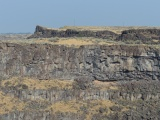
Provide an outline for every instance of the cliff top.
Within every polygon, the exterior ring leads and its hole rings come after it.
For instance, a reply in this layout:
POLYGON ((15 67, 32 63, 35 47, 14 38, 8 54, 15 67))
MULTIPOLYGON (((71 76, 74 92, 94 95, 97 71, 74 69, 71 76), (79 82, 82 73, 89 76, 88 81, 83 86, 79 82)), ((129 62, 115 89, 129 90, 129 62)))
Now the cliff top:
POLYGON ((125 30, 138 29, 160 29, 160 27, 156 27, 144 26, 66 26, 59 28, 60 29, 54 28, 42 27, 50 30, 57 30, 61 31, 62 30, 64 31, 68 29, 78 30, 83 31, 87 30, 94 31, 102 31, 106 30, 111 31, 118 34, 122 34, 120 33, 125 30))
POLYGON ((90 26, 65 26, 61 28, 57 29, 44 27, 40 26, 36 26, 36 28, 34 34, 0 34, 0 42, 16 43, 23 44, 34 44, 32 43, 39 44, 43 44, 62 45, 71 46, 92 45, 122 45, 126 44, 133 45, 156 45, 156 46, 160 44, 160 27, 156 27, 138 26, 128 26, 130 27, 123 26, 125 27, 117 26, 109 26, 111 27, 104 26, 100 27, 90 26))

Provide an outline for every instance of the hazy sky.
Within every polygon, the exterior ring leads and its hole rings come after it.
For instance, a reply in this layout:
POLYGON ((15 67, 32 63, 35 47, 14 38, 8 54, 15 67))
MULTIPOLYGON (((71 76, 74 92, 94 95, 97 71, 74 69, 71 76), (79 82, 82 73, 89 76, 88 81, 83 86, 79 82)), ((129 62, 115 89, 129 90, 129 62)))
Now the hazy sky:
POLYGON ((54 27, 56 28, 64 26, 73 26, 74 24, 78 26, 160 26, 160 0, 0 0, 0 33, 6 33, 11 32, 15 33, 24 32, 34 32, 35 26, 40 25, 48 27, 54 27))

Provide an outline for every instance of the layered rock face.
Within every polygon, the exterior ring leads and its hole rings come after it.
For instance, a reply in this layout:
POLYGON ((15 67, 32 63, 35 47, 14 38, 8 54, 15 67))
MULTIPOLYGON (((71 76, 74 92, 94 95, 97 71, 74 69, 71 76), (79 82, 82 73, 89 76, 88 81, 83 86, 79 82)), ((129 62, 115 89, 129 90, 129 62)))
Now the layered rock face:
MULTIPOLYGON (((26 44, 25 42, 21 43, 6 43, 3 41, 0 45, 0 100, 0 120, 76 120, 104 120, 159 120, 160 118, 159 114, 160 102, 160 81, 159 83, 160 75, 160 49, 158 46, 138 45, 94 45, 70 46, 47 44, 26 44)), ((119 35, 110 31, 104 31, 74 30, 70 29, 64 30, 58 30, 48 29, 38 26, 37 25, 35 33, 28 38, 39 38, 62 37, 89 37, 109 39, 121 41, 131 40, 136 41, 136 40, 143 41, 143 43, 150 41, 152 44, 153 40, 159 41, 160 31, 157 29, 125 30, 119 35)))
POLYGON ((80 46, 79 48, 73 47, 69 47, 56 45, 44 44, 28 44, 24 45, 9 43, 1 43, 0 46, 0 73, 1 79, 7 78, 15 76, 22 76, 33 77, 39 79, 72 79, 72 80, 80 76, 87 76, 94 80, 109 81, 134 80, 148 79, 149 80, 158 80, 160 71, 159 66, 159 59, 160 49, 158 48, 143 46, 132 46, 122 45, 102 46, 104 45, 98 46, 80 46))
POLYGON ((160 92, 159 71, 160 73, 159 64, 160 48, 156 48, 155 46, 135 45, 127 46, 129 45, 97 45, 99 46, 92 45, 76 47, 69 47, 61 45, 41 44, 26 44, 4 43, 0 43, 0 75, 1 79, 6 79, 19 76, 19 80, 12 82, 12 79, 8 81, 4 80, 0 81, 0 95, 2 107, 0 110, 0 120, 27 120, 31 119, 40 120, 70 120, 74 119, 81 120, 96 120, 101 119, 118 120, 143 120, 147 119, 156 120, 160 119, 159 114, 160 100, 160 92), (59 83, 54 83, 50 84, 46 82, 52 79, 65 80, 75 80, 72 86, 65 85, 65 88, 59 83), (23 77, 40 79, 34 81, 26 82, 30 79, 23 80, 23 77), (92 84, 95 80, 102 81, 101 86, 97 86, 97 83, 92 84), (115 86, 106 85, 108 81, 114 81, 115 86), (43 85, 39 83, 41 80, 46 80, 43 85), (8 101, 6 106, 4 105, 5 101, 8 101))
MULTIPOLYGON (((81 120, 97 120, 101 119, 118 120, 129 120, 127 119, 136 120, 145 120, 147 119, 156 120, 160 119, 159 113, 160 101, 159 103, 160 96, 159 92, 160 92, 160 81, 147 81, 149 82, 143 81, 135 81, 133 82, 119 83, 112 88, 106 89, 104 85, 102 90, 95 86, 97 85, 84 90, 80 89, 58 89, 60 90, 54 88, 46 90, 42 89, 36 89, 32 90, 28 88, 21 88, 17 86, 13 86, 7 82, 4 87, 3 84, 0 88, 5 94, 11 96, 12 102, 16 98, 26 103, 22 105, 23 110, 18 110, 15 108, 10 113, 4 108, 7 113, 0 115, 0 120, 26 120, 30 119, 37 120, 70 120, 74 119, 81 120)), ((17 84, 21 86, 21 83, 17 84)), ((12 103, 8 103, 9 106, 12 103)))
POLYGON ((123 41, 128 40, 140 40, 144 43, 146 43, 153 40, 160 40, 160 30, 158 29, 140 29, 136 30, 129 30, 123 31, 121 35, 116 39, 119 40, 125 40, 123 41))
POLYGON ((29 37, 27 38, 43 38, 58 37, 93 37, 100 38, 115 39, 117 36, 117 34, 113 32, 107 30, 103 31, 98 31, 82 30, 81 31, 77 30, 70 29, 64 30, 58 30, 48 29, 40 26, 36 26, 35 33, 29 37))

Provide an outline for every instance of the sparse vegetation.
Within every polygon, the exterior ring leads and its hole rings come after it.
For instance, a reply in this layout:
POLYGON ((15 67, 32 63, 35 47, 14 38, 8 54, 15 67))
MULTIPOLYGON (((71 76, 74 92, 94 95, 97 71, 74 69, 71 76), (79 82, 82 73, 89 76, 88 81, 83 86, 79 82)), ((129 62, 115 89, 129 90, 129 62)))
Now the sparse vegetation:
POLYGON ((13 111, 21 111, 25 108, 25 104, 22 100, 21 102, 18 98, 13 98, 9 95, 6 95, 4 92, 0 91, 0 114, 4 114, 9 113, 13 111))
MULTIPOLYGON (((47 99, 41 98, 37 100, 31 100, 33 99, 29 98, 26 100, 21 100, 15 96, 10 97, 10 93, 5 93, 2 91, 0 91, 0 114, 5 114, 10 113, 13 111, 42 111, 40 112, 48 111, 52 114, 56 115, 57 113, 65 115, 69 114, 69 115, 73 114, 83 116, 87 120, 92 120, 90 119, 95 118, 104 119, 102 118, 112 119, 113 116, 122 117, 128 113, 132 113, 133 115, 144 116, 146 115, 146 110, 147 112, 150 108, 153 111, 149 111, 151 114, 156 115, 158 114, 160 104, 158 100, 143 100, 141 99, 132 101, 124 99, 117 99, 109 100, 99 99, 95 100, 91 99, 86 100, 78 99, 63 100, 57 101, 54 103, 47 99), (145 110, 144 108, 145 105, 145 110)), ((1 87, 5 87, 2 89, 8 89, 8 87, 14 86, 19 88, 18 90, 24 89, 26 90, 41 89, 46 90, 55 87, 58 89, 72 89, 73 83, 72 81, 67 81, 41 80, 37 80, 26 78, 12 78, 8 80, 2 80, 1 83, 1 87), (50 84, 51 86, 48 85, 50 84)), ((133 90, 133 92, 138 89, 142 91, 143 92, 141 89, 145 88, 145 90, 147 86, 146 84, 151 84, 150 82, 146 83, 144 86, 140 87, 141 82, 136 81, 132 83, 128 82, 123 83, 107 82, 94 81, 93 83, 95 88, 95 89, 102 90, 111 90, 128 91, 133 90)), ((151 88, 152 89, 157 86, 158 88, 158 81, 155 81, 151 88)), ((87 88, 86 90, 86 94, 87 92, 87 88)), ((144 84, 143 81, 142 84, 144 84)))
POLYGON ((1 82, 1 86, 4 87, 16 87, 18 89, 31 89, 29 90, 38 89, 43 89, 43 90, 55 88, 53 89, 72 89, 72 85, 73 81, 69 80, 41 80, 26 78, 21 78, 15 77, 13 78, 12 78, 8 80, 2 80, 1 82))
POLYGON ((99 113, 101 110, 99 109, 104 109, 103 113, 100 113, 106 115, 107 115, 113 112, 109 108, 117 105, 113 102, 108 100, 96 100, 82 101, 70 100, 72 101, 64 102, 65 101, 58 102, 52 105, 47 109, 50 110, 55 114, 56 112, 65 113, 71 113, 82 114, 86 115, 86 120, 91 120, 92 116, 95 114, 99 113))
POLYGON ((106 82, 95 80, 93 83, 95 87, 101 90, 118 90, 118 86, 117 82, 106 82))
POLYGON ((53 38, 41 38, 21 40, 10 40, 0 41, 3 42, 11 43, 26 44, 46 44, 59 45, 74 46, 89 45, 110 45, 123 44, 120 42, 118 42, 110 40, 97 38, 88 37, 90 38, 84 37, 74 37, 64 38, 57 37, 53 38))
POLYGON ((95 31, 108 30, 114 32, 118 34, 121 34, 122 31, 132 29, 149 29, 147 28, 153 29, 158 28, 160 27, 154 27, 140 26, 63 26, 65 27, 61 27, 60 30, 72 29, 77 30, 90 30, 95 31))
MULTIPOLYGON (((160 81, 145 81, 147 80, 135 81, 106 82, 95 80, 91 80, 88 78, 84 78, 73 80, 40 80, 32 78, 22 77, 15 77, 7 80, 0 80, 0 114, 5 114, 10 113, 14 111, 25 111, 29 112, 36 111, 36 112, 43 111, 41 112, 48 111, 52 114, 62 113, 63 115, 72 113, 76 115, 80 115, 85 116, 86 120, 92 120, 92 118, 99 119, 112 119, 112 116, 121 117, 124 115, 130 115, 138 117, 147 116, 148 119, 152 114, 154 120, 154 116, 159 115, 160 111, 159 93, 160 87, 160 81)), ((15 36, 11 39, 1 40, 0 42, 4 43, 26 44, 38 44, 36 47, 41 44, 52 44, 47 47, 48 52, 53 44, 57 46, 62 45, 73 47, 78 47, 82 45, 105 45, 109 46, 114 45, 120 45, 118 50, 125 49, 124 46, 149 46, 142 49, 147 49, 152 46, 150 50, 157 48, 155 51, 156 56, 158 56, 160 47, 159 42, 156 38, 151 41, 134 40, 128 39, 129 40, 123 39, 120 41, 112 39, 104 39, 88 37, 83 37, 80 33, 79 37, 64 37, 44 38, 28 39, 22 38, 17 40, 15 36)), ((135 29, 140 29, 141 27, 76 27, 70 27, 66 26, 58 30, 72 29, 79 30, 91 30, 96 31, 105 30, 109 30, 117 34, 121 34, 122 30, 135 29)), ((125 57, 127 56, 134 59, 138 61, 137 56, 138 58, 140 53, 140 57, 149 56, 153 52, 144 54, 140 51, 136 52, 137 47, 134 48, 128 47, 122 56, 125 58, 122 59, 129 59, 125 57), (125 53, 129 50, 135 50, 135 57, 131 52, 125 53)), ((29 62, 35 59, 44 63, 49 59, 45 59, 51 54, 49 53, 47 54, 48 56, 44 58, 40 56, 35 55, 41 53, 46 54, 46 52, 38 51, 39 52, 34 52, 33 56, 30 57, 27 65, 35 62, 29 62)), ((98 60, 99 64, 103 64, 102 67, 97 65, 98 70, 93 71, 94 73, 103 68, 105 73, 109 68, 105 67, 112 62, 107 63, 106 61, 108 54, 101 60, 98 60)), ((69 66, 70 63, 72 64, 72 61, 76 61, 76 59, 73 59, 66 55, 66 59, 71 62, 69 63, 65 63, 68 68, 74 70, 74 66, 69 66)), ((125 63, 128 60, 123 60, 121 61, 117 59, 113 60, 110 56, 109 60, 114 61, 112 64, 117 64, 124 67, 124 65, 119 64, 122 62, 125 63)), ((8 62, 14 64, 14 60, 23 61, 13 54, 14 57, 8 62)), ((55 62, 56 66, 60 72, 64 72, 60 68, 57 61, 60 61, 58 58, 55 62)), ((159 66, 158 60, 159 59, 155 59, 151 65, 159 66)), ((5 65, 8 66, 9 75, 13 74, 9 71, 11 65, 4 62, 5 65)), ((84 66, 83 59, 82 61, 77 63, 80 67, 84 66)), ((121 53, 117 52, 116 54, 113 54, 113 59, 117 57, 121 53)), ((17 53, 23 51, 23 49, 15 49, 17 53)), ((104 47, 104 51, 97 52, 96 54, 102 53, 106 52, 104 47)), ((75 58, 75 53, 73 52, 71 57, 75 58)), ((127 68, 128 72, 127 77, 132 76, 128 73, 130 72, 127 68)), ((12 51, 12 44, 11 45, 9 50, 12 51)), ((30 51, 23 56, 29 55, 30 51)), ((108 51, 112 54, 114 51, 108 51)), ((17 65, 15 70, 19 69, 17 65)), ((58 51, 66 51, 62 49, 58 51)), ((92 53, 94 54, 94 51, 89 51, 92 53)), ((147 62, 143 65, 147 66, 147 62)), ((157 77, 159 73, 155 73, 157 77)), ((56 58, 56 55, 51 57, 56 58)), ((94 79, 99 79, 94 76, 94 79)), ((142 29, 149 27, 142 27, 142 29)), ((52 59, 48 61, 53 62, 52 59)), ((121 73, 117 74, 118 77, 121 73)), ((33 50, 29 48, 25 49, 33 50)), ((8 58, 5 59, 7 62, 8 58)), ((47 69, 44 67, 45 71, 47 69)), ((52 75, 52 70, 50 70, 52 75)), ((124 71, 122 71, 123 76, 124 71)), ((3 46, 1 49, 3 50, 3 46)), ((93 59, 90 60, 94 60, 94 56, 93 59)), ((90 72, 89 70, 86 72, 90 72)), ((151 73, 151 69, 149 72, 151 73)), ((43 75, 42 78, 39 79, 43 79, 43 75)), ((15 67, 14 65, 11 66, 15 67)))

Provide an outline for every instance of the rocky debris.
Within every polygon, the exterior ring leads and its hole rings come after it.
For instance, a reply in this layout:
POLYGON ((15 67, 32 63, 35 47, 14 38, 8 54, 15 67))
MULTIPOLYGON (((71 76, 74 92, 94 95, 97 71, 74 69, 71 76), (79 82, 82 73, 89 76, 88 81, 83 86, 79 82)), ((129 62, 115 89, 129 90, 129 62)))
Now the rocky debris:
POLYGON ((83 77, 79 77, 74 80, 75 81, 73 85, 73 89, 83 90, 88 89, 93 87, 93 79, 89 77, 81 76, 83 77))
POLYGON ((19 111, 6 115, 1 115, 0 118, 2 120, 84 120, 85 118, 85 116, 83 115, 78 115, 74 113, 63 113, 59 112, 55 114, 49 113, 51 112, 44 111, 36 112, 38 111, 34 111, 18 112, 19 111))
POLYGON ((108 109, 106 108, 100 107, 99 109, 99 113, 102 113, 100 114, 108 112, 108 109))
POLYGON ((122 108, 121 108, 117 106, 114 106, 110 107, 111 112, 112 111, 115 111, 120 112, 122 108))
MULTIPOLYGON (((110 120, 147 120, 156 120, 160 119, 159 113, 159 109, 160 105, 154 106, 157 105, 153 102, 159 102, 157 101, 147 101, 151 103, 147 103, 145 100, 144 102, 140 104, 134 103, 135 104, 130 104, 126 103, 125 107, 130 106, 130 109, 128 110, 123 110, 119 112, 113 111, 110 113, 106 112, 104 108, 102 111, 102 107, 100 110, 101 111, 93 114, 91 114, 90 118, 88 117, 90 120, 101 120, 105 119, 110 120), (152 108, 151 105, 154 105, 152 108), (134 106, 131 106, 132 105, 134 106)), ((52 113, 48 111, 39 111, 41 112, 33 111, 26 111, 22 112, 17 111, 3 115, 0 115, 0 119, 3 120, 40 120, 63 120, 61 119, 70 120, 74 119, 79 120, 83 120, 87 119, 86 116, 87 113, 83 113, 81 110, 81 114, 79 113, 61 113, 63 112, 52 113)), ((128 102, 126 101, 125 101, 123 102, 128 102)))
POLYGON ((41 100, 30 101, 30 99, 27 103, 25 110, 25 111, 30 110, 37 110, 38 111, 42 110, 47 109, 47 107, 51 105, 50 102, 46 101, 48 100, 44 101, 46 100, 42 101, 43 100, 39 101, 41 100))

